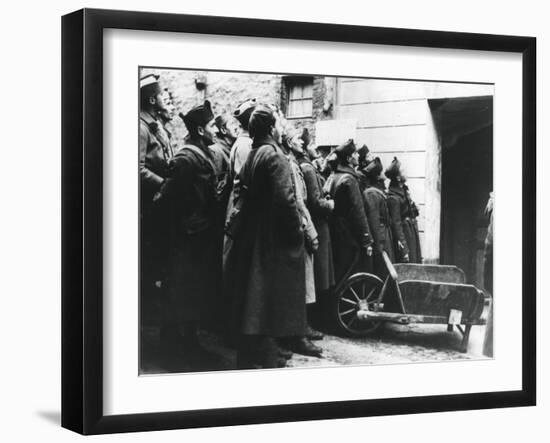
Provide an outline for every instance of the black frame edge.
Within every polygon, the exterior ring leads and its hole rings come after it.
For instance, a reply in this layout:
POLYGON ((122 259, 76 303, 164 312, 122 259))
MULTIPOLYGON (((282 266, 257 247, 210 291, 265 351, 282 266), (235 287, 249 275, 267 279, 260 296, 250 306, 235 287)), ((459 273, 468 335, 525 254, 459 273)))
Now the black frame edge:
POLYGON ((228 409, 215 409, 191 411, 177 411, 109 416, 102 417, 90 433, 95 434, 104 434, 215 427, 318 420, 368 417, 439 412, 460 411, 515 407, 532 405, 531 397, 524 391, 497 392, 421 397, 409 397, 394 399, 382 399, 264 406, 231 408, 228 414, 228 409))
POLYGON ((83 10, 62 17, 62 182, 62 358, 61 424, 64 428, 83 433, 83 411, 84 407, 83 388, 83 318, 83 255, 82 240, 84 220, 82 216, 82 190, 83 158, 82 151, 83 129, 83 10))
POLYGON ((99 23, 105 28, 109 28, 171 32, 181 32, 235 36, 290 39, 360 43, 380 45, 399 45, 397 46, 454 49, 467 49, 491 51, 522 52, 533 37, 462 32, 380 27, 363 25, 336 24, 219 16, 100 9, 86 8, 86 15, 89 20, 99 23))
POLYGON ((523 172, 522 195, 523 202, 522 209, 522 243, 522 254, 523 258, 522 267, 523 283, 522 287, 523 295, 522 318, 522 348, 523 352, 522 373, 522 383, 524 392, 528 395, 530 405, 536 405, 536 381, 537 350, 536 327, 537 322, 536 311, 536 296, 537 292, 536 275, 536 261, 537 235, 536 180, 537 175, 536 162, 536 38, 529 38, 526 42, 523 53, 522 68, 522 100, 522 168, 523 172))
POLYGON ((83 9, 84 37, 83 45, 84 51, 83 66, 84 78, 83 87, 84 109, 83 142, 84 168, 83 179, 84 187, 82 196, 85 223, 83 235, 84 253, 84 276, 83 331, 84 329, 83 346, 84 376, 83 385, 84 404, 83 417, 83 434, 97 434, 96 428, 103 415, 103 27, 99 21, 95 20, 89 9, 83 9))

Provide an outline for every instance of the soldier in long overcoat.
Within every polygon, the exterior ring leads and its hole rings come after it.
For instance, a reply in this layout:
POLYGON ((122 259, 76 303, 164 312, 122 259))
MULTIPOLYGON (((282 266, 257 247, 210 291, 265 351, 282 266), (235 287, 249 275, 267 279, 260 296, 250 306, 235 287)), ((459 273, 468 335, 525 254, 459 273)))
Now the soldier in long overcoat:
POLYGON ((278 350, 272 338, 304 335, 306 324, 304 238, 303 223, 298 211, 289 162, 279 146, 282 127, 275 113, 269 107, 257 106, 250 119, 250 129, 253 140, 252 149, 239 175, 239 184, 246 192, 239 191, 237 195, 245 200, 240 213, 239 231, 233 234, 231 249, 227 251, 224 263, 224 280, 226 291, 232 302, 231 316, 234 324, 234 329, 239 335, 238 363, 240 367, 271 367, 285 364, 276 358, 278 350))
POLYGON ((334 202, 323 190, 325 180, 321 173, 312 162, 304 150, 296 154, 296 158, 303 174, 307 190, 307 206, 318 234, 319 246, 314 255, 314 268, 315 286, 317 293, 327 290, 333 286, 335 282, 334 277, 334 267, 329 225, 329 219, 334 208, 334 202))
POLYGON ((165 278, 168 242, 167 229, 167 214, 165 205, 153 201, 168 173, 168 164, 173 156, 173 149, 170 134, 164 126, 165 118, 170 117, 170 113, 162 90, 158 82, 159 76, 152 74, 140 78, 139 150, 140 198, 140 238, 141 322, 156 323, 157 312, 162 298, 162 283, 165 278))
MULTIPOLYGON (((290 163, 294 189, 296 194, 297 207, 303 222, 305 237, 305 301, 309 311, 311 311, 316 302, 315 272, 314 269, 314 253, 318 250, 319 244, 318 234, 312 218, 307 206, 307 200, 308 194, 305 180, 301 169, 295 155, 303 155, 303 141, 299 132, 292 125, 287 122, 284 130, 282 147, 290 163)), ((303 337, 294 337, 281 341, 282 346, 289 349, 294 352, 306 355, 317 356, 321 355, 322 349, 313 344, 310 340, 318 340, 323 338, 322 333, 313 329, 308 318, 306 329, 306 335, 303 337)))
POLYGON ((331 226, 331 234, 336 283, 340 282, 347 272, 358 270, 370 272, 372 266, 372 247, 373 241, 368 224, 359 184, 359 177, 355 170, 350 162, 353 154, 356 150, 353 140, 349 140, 335 149, 337 160, 334 170, 328 180, 326 185, 334 202, 334 208, 331 226), (355 267, 351 268, 355 259, 355 267))
POLYGON ((208 146, 213 143, 215 134, 214 119, 209 102, 205 101, 203 105, 197 106, 184 115, 180 114, 189 132, 184 145, 170 162, 168 176, 161 190, 161 197, 170 208, 169 226, 171 239, 169 259, 170 263, 167 281, 167 289, 174 315, 183 326, 184 334, 182 342, 185 348, 200 351, 201 347, 197 335, 199 325, 208 323, 210 313, 219 303, 219 296, 221 288, 221 237, 218 230, 222 229, 222 223, 217 219, 221 216, 216 193, 216 170, 213 154, 208 146))
MULTIPOLYGON (((257 105, 256 99, 248 99, 238 105, 233 114, 234 118, 239 122, 240 126, 239 135, 233 143, 231 149, 229 157, 229 168, 228 172, 229 188, 229 193, 226 211, 226 218, 232 213, 234 203, 238 197, 236 193, 239 188, 239 174, 240 170, 246 161, 251 150, 252 144, 252 139, 249 133, 249 120, 252 112, 257 105)), ((232 247, 232 240, 229 236, 224 239, 223 251, 224 249, 224 257, 232 247)))
POLYGON ((406 184, 406 178, 402 172, 401 164, 395 156, 390 166, 386 169, 385 174, 390 180, 390 184, 388 190, 388 206, 390 213, 394 243, 394 249, 397 262, 422 263, 422 259, 417 221, 418 210, 415 204, 412 200, 406 184))
POLYGON ((375 157, 371 162, 366 164, 360 171, 364 178, 364 182, 366 187, 363 193, 366 213, 374 243, 373 260, 373 267, 375 274, 383 279, 387 274, 387 270, 382 256, 382 252, 386 252, 393 263, 395 260, 389 211, 387 203, 387 196, 385 192, 385 188, 384 179, 381 175, 383 167, 379 157, 375 157))
POLYGON ((230 154, 230 169, 233 180, 238 177, 239 172, 242 166, 246 161, 252 145, 252 140, 249 131, 249 122, 251 114, 257 105, 257 101, 255 98, 251 98, 238 105, 233 114, 234 118, 239 122, 241 128, 238 136, 232 146, 230 154))

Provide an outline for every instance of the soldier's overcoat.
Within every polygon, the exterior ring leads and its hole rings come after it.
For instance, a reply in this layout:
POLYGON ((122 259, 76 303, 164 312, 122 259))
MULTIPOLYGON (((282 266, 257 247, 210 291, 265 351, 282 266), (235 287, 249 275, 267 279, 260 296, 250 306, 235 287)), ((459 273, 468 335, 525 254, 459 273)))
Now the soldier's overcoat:
POLYGON ((170 232, 169 265, 167 288, 170 299, 178 317, 183 321, 197 321, 203 319, 207 320, 207 309, 211 310, 220 302, 221 282, 221 244, 219 230, 223 229, 220 220, 221 213, 216 196, 216 173, 211 150, 199 141, 187 139, 186 144, 176 154, 169 165, 168 176, 162 188, 162 197, 169 208, 169 228, 170 232), (200 149, 203 155, 189 149, 189 145, 194 145, 196 149, 200 149))
POLYGON ((169 162, 173 156, 173 149, 170 139, 170 135, 159 120, 155 119, 150 113, 141 110, 139 122, 139 162, 140 184, 140 228, 141 232, 140 241, 141 250, 140 265, 140 273, 142 284, 142 294, 146 295, 155 291, 155 282, 165 278, 168 239, 167 224, 167 207, 161 202, 154 203, 153 199, 167 175, 169 162))
POLYGON ((329 225, 329 219, 333 208, 325 197, 323 189, 324 183, 324 179, 321 174, 307 158, 304 156, 298 159, 305 180, 307 191, 307 206, 318 234, 319 246, 318 250, 314 254, 314 265, 315 285, 316 291, 321 291, 329 289, 335 283, 334 278, 334 267, 329 225))
POLYGON ((390 214, 392 230, 394 242, 394 248, 397 262, 402 262, 405 255, 408 254, 410 263, 421 263, 422 259, 420 245, 420 241, 416 217, 418 216, 418 212, 407 191, 406 188, 398 186, 394 184, 390 184, 388 191, 388 206, 390 214), (398 241, 403 245, 403 248, 399 248, 398 241))
POLYGON ((361 193, 357 174, 351 166, 338 165, 329 178, 327 185, 331 196, 334 201, 334 209, 331 224, 331 234, 336 283, 338 284, 353 264, 354 259, 358 260, 352 271, 372 271, 372 261, 366 258, 362 252, 366 246, 372 245, 372 238, 366 217, 363 199, 361 193))
MULTIPOLYGON (((230 249, 226 251, 224 263, 224 280, 226 292, 230 299, 234 331, 240 334, 280 337, 303 335, 305 330, 305 279, 304 234, 292 182, 290 165, 282 150, 270 137, 254 142, 252 149, 240 173, 239 186, 247 186, 240 230, 230 243, 230 249)), ((239 190, 238 195, 244 194, 239 190)))
POLYGON ((391 231, 389 210, 387 204, 387 196, 383 191, 375 186, 368 186, 363 192, 366 213, 374 243, 373 260, 374 271, 379 275, 386 275, 384 261, 382 257, 382 252, 385 251, 393 263, 395 259, 393 244, 393 239, 391 231))

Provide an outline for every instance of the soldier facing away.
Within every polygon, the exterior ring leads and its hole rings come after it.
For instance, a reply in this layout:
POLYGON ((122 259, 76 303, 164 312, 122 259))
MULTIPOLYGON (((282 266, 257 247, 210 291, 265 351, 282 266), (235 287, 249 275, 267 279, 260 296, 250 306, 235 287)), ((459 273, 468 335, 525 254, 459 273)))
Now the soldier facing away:
POLYGON ((278 115, 270 107, 258 106, 250 116, 250 132, 253 138, 252 150, 240 172, 238 185, 247 191, 235 193, 245 200, 241 210, 240 228, 233 235, 230 249, 224 262, 224 280, 232 308, 230 315, 233 321, 234 331, 238 337, 239 345, 237 360, 239 368, 260 367, 283 367, 286 363, 274 339, 281 337, 304 336, 306 326, 304 236, 292 181, 290 164, 280 147, 282 126, 278 115))

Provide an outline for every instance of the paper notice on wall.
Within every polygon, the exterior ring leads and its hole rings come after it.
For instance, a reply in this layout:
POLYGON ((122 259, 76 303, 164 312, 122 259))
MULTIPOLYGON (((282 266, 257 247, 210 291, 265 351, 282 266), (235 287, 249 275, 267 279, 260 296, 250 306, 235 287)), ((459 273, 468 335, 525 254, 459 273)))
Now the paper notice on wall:
POLYGON ((315 122, 315 143, 317 146, 330 145, 337 146, 349 139, 356 139, 357 121, 353 119, 342 119, 340 120, 328 120, 315 122))

